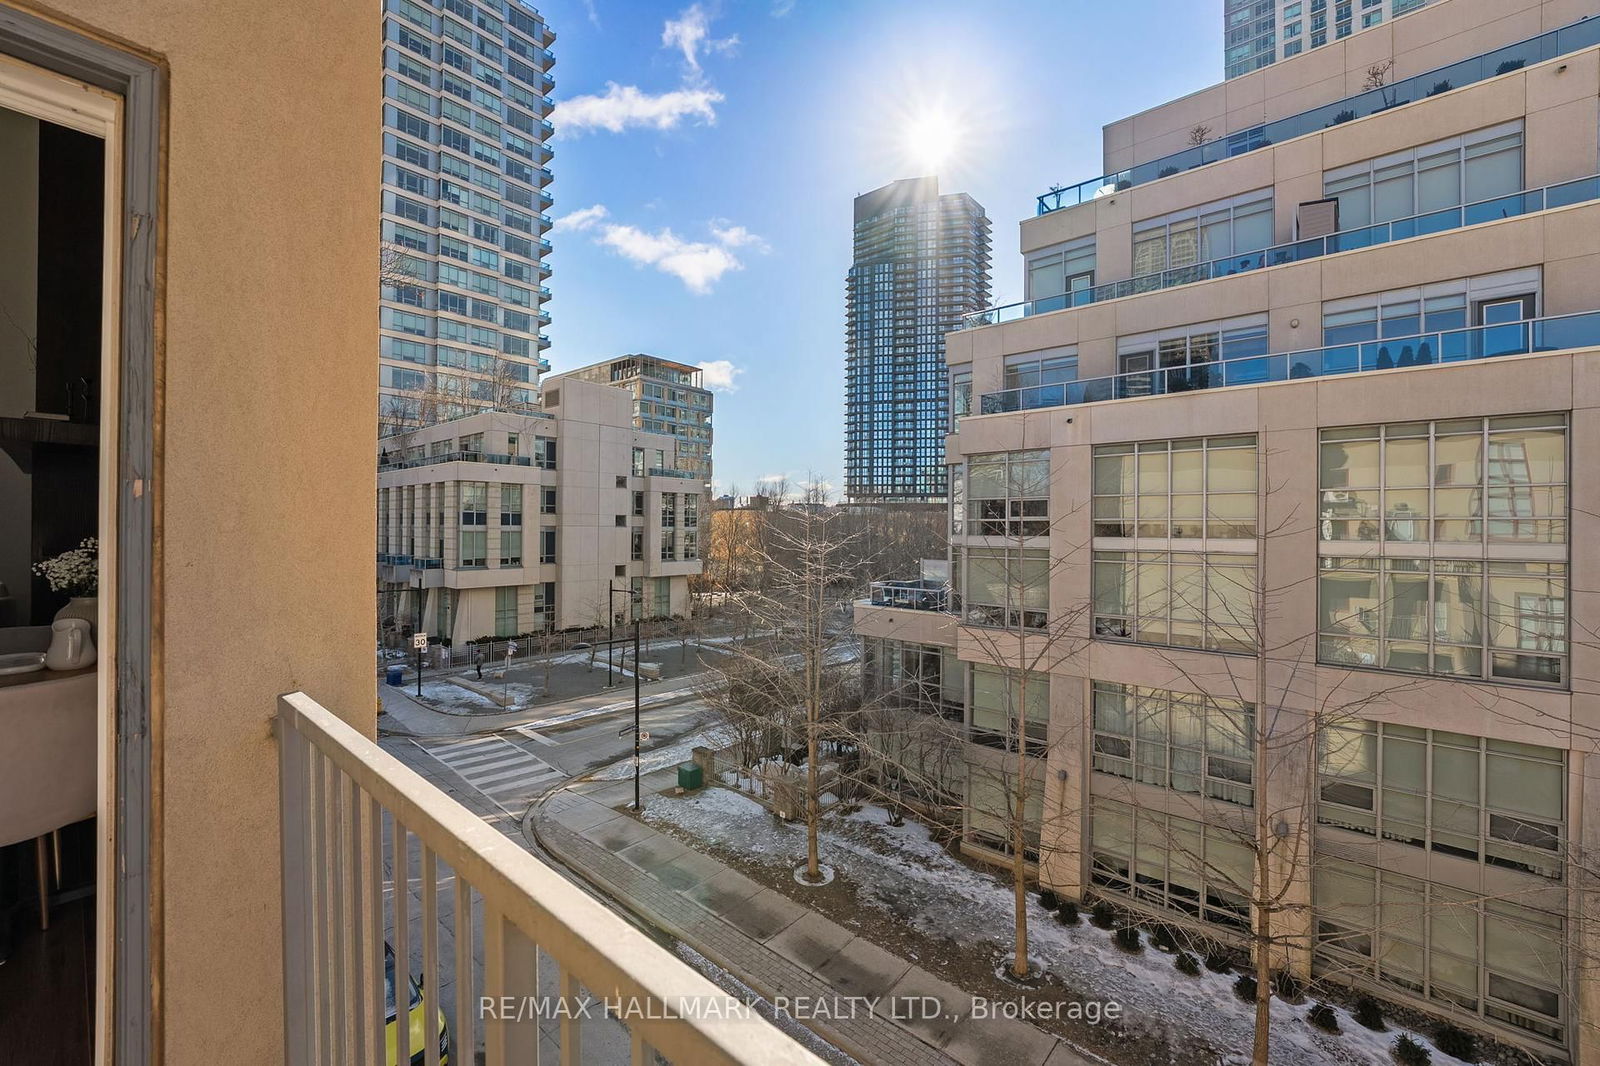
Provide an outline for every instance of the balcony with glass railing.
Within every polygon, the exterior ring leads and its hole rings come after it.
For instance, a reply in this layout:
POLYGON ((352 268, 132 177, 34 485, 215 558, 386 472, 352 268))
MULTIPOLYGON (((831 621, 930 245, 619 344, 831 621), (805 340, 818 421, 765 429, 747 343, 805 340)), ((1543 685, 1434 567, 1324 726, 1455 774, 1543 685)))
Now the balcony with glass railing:
POLYGON ((699 476, 695 471, 671 468, 653 467, 648 470, 649 475, 653 477, 664 477, 680 479, 692 479, 699 476))
POLYGON ((1590 18, 1565 27, 1289 117, 1240 131, 1126 169, 1065 187, 1054 187, 1036 199, 1038 216, 1092 201, 1096 198, 1250 152, 1475 83, 1600 44, 1600 19, 1590 18))
POLYGON ((1297 241, 1032 300, 1005 305, 963 315, 960 328, 967 329, 999 324, 1032 316, 1328 256, 1593 201, 1600 200, 1600 176, 1591 176, 1536 189, 1519 192, 1324 236, 1297 241))
MULTIPOLYGON (((533 466, 533 457, 528 455, 514 455, 473 451, 451 451, 440 454, 407 458, 393 456, 380 460, 379 471, 386 471, 436 465, 453 462, 467 462, 519 466, 533 466)), ((519 409, 517 413, 552 418, 548 413, 519 409)))
POLYGON ((892 580, 871 582, 867 603, 873 606, 890 607, 905 609, 942 612, 948 610, 950 588, 946 582, 926 579, 914 580, 892 580))
POLYGON ((780 1066, 820 1066, 821 1060, 752 1010, 744 997, 728 994, 497 828, 475 815, 303 692, 279 697, 273 726, 279 749, 284 1061, 299 1066, 317 1063, 556 1063, 613 1062, 780 1066))
POLYGON ((1115 400, 1386 370, 1450 365, 1493 358, 1600 346, 1600 310, 1575 314, 1332 345, 1319 348, 1230 359, 986 393, 981 396, 977 414, 993 414, 1115 400))

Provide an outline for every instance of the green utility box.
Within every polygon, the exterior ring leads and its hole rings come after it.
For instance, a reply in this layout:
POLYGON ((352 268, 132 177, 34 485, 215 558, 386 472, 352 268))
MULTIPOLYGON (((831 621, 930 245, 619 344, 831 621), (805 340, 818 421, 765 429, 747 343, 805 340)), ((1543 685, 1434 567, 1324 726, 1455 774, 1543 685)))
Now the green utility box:
POLYGON ((686 762, 679 765, 677 769, 677 781, 678 787, 687 791, 697 790, 703 786, 703 770, 698 764, 691 762, 686 762))

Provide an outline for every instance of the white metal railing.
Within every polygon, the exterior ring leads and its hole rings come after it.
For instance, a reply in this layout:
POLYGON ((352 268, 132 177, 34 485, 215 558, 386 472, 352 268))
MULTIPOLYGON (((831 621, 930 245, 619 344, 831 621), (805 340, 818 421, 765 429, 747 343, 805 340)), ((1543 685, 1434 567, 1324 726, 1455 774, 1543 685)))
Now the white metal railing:
POLYGON ((619 1023, 625 1027, 635 1066, 666 1059, 674 1063, 820 1066, 820 1060, 750 1009, 744 1001, 728 995, 492 826, 468 811, 302 692, 278 699, 284 938, 285 1058, 293 1066, 356 1063, 473 1063, 481 1043, 487 1066, 538 1061, 541 1042, 557 1044, 563 1066, 582 1063, 585 1028, 619 1023), (394 981, 401 1018, 390 1037, 384 985, 386 933, 397 961, 394 981), (421 1004, 410 1009, 410 961, 418 938, 422 963, 421 1004), (441 903, 449 905, 453 950, 440 950, 441 903), (410 1015, 421 1009, 423 1047, 412 1047, 410 1015), (411 884, 420 883, 420 913, 412 914, 411 884), (440 880, 452 886, 450 898, 440 900, 440 880))

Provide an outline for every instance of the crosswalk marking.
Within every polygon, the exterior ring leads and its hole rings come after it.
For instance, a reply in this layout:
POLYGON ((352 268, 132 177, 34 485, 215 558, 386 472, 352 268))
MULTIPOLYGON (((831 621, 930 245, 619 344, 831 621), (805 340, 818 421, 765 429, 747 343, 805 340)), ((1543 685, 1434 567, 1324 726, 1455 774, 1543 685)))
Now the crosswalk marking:
POLYGON ((565 776, 564 772, 537 758, 521 747, 498 735, 490 735, 451 741, 412 741, 419 747, 444 764, 484 796, 508 813, 513 813, 508 804, 527 798, 532 790, 546 783, 565 776))

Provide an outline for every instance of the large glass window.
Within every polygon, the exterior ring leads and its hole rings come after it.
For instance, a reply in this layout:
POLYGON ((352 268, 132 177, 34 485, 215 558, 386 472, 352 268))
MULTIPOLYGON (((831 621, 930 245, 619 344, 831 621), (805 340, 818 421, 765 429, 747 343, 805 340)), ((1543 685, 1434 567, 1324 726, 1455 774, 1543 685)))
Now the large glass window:
POLYGON ((461 501, 460 524, 464 526, 483 526, 487 524, 488 497, 488 484, 484 482, 461 482, 461 501))
POLYGON ((964 669, 954 649, 886 639, 866 638, 872 648, 864 663, 864 680, 869 694, 898 705, 910 707, 957 721, 965 721, 964 669))
POLYGON ((500 637, 513 636, 519 632, 518 623, 518 589, 514 586, 502 586, 495 589, 496 602, 495 611, 495 636, 500 637))
POLYGON ((1023 355, 1006 357, 1004 368, 1004 389, 1009 390, 1072 382, 1077 380, 1078 370, 1076 347, 1069 347, 1045 352, 1034 352, 1023 355))
POLYGON ((1093 455, 1093 532, 1096 537, 1123 538, 1251 538, 1256 533, 1256 440, 1253 435, 1096 446, 1093 455))
POLYGON ((1243 835, 1247 830, 1235 831, 1095 797, 1091 809, 1091 880, 1100 889, 1237 929, 1249 930, 1250 920, 1249 898, 1254 879, 1254 853, 1243 835))
POLYGON ((1324 856, 1313 873, 1313 900, 1317 939, 1315 960, 1317 971, 1345 977, 1362 975, 1496 1022, 1561 1043, 1566 1030, 1564 918, 1506 899, 1488 898, 1384 870, 1324 856))
POLYGON ((1254 800, 1253 748, 1254 707, 1239 701, 1096 681, 1093 688, 1093 768, 1097 772, 1250 807, 1254 800))
POLYGON ((1026 298, 1031 301, 1049 300, 1054 297, 1067 297, 1060 300, 1060 307, 1068 306, 1071 293, 1092 289, 1096 262, 1095 237, 1089 236, 1070 243, 1064 247, 1031 255, 1027 261, 1027 283, 1026 298))
POLYGON ((1560 684, 1566 678, 1567 636, 1567 569, 1565 564, 1436 559, 1323 557, 1319 575, 1319 660, 1324 663, 1477 678, 1560 684))
POLYGON ((1521 120, 1325 172, 1325 196, 1339 200, 1339 227, 1342 231, 1410 217, 1520 192, 1523 184, 1523 132, 1521 120))
POLYGON ((968 457, 966 501, 969 518, 966 532, 973 535, 1013 537, 1040 537, 1049 534, 1050 455, 1047 450, 972 455, 968 457))
POLYGON ((462 529, 460 533, 460 567, 487 567, 487 530, 481 529, 462 529))
POLYGON ((1564 801, 1566 786, 1565 755, 1559 749, 1389 724, 1351 722, 1325 727, 1320 734, 1320 781, 1318 822, 1557 880, 1563 877, 1564 801))
POLYGON ((1133 238, 1133 273, 1136 278, 1166 270, 1187 267, 1262 249, 1271 245, 1273 236, 1273 202, 1271 189, 1245 194, 1232 200, 1192 208, 1163 217, 1135 223, 1133 238))
POLYGON ((967 789, 967 837, 972 843, 1005 854, 1013 854, 1017 825, 1016 810, 1020 798, 1024 858, 1037 862, 1040 847, 1043 804, 1043 780, 1036 776, 1018 779, 1016 773, 1036 774, 1033 764, 1021 769, 1001 770, 975 763, 968 772, 967 789))
POLYGON ((1048 551, 964 548, 953 551, 957 594, 965 621, 970 624, 999 627, 1043 628, 1048 622, 1050 565, 1048 551))
POLYGON ((1319 657, 1322 662, 1468 677, 1559 684, 1566 680, 1568 574, 1561 545, 1567 540, 1565 416, 1557 414, 1377 426, 1323 431, 1321 449, 1320 534, 1321 540, 1377 542, 1378 556, 1324 555, 1319 566, 1319 657), (1508 548, 1518 544, 1526 550, 1508 556, 1508 548))
POLYGON ((1026 741, 1027 753, 1041 758, 1045 755, 1044 746, 1048 738, 1049 698, 1049 674, 981 665, 971 667, 972 697, 971 739, 975 742, 1016 751, 1026 741))
POLYGON ((500 504, 501 510, 500 521, 502 526, 520 526, 522 522, 523 494, 523 486, 519 484, 501 484, 500 489, 500 504))
POLYGON ((1566 543, 1566 428, 1563 414, 1538 415, 1412 423, 1324 430, 1321 437, 1321 539, 1412 543, 1429 541, 1453 544, 1512 542, 1531 544, 1566 543))
POLYGON ((1247 651, 1255 649, 1256 560, 1253 555, 1212 553, 1097 551, 1093 553, 1094 634, 1097 638, 1131 640, 1139 643, 1229 651, 1247 651))

